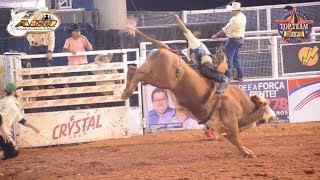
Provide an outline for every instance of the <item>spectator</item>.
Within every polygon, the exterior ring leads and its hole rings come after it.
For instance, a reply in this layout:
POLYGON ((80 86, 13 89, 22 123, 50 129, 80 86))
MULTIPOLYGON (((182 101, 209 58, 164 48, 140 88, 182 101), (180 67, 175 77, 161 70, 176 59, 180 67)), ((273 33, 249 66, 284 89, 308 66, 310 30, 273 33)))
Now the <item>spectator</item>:
MULTIPOLYGON (((96 56, 93 63, 100 65, 102 65, 106 63, 110 63, 112 60, 113 54, 109 53, 107 54, 103 54, 96 56)), ((114 70, 108 70, 92 71, 92 74, 96 75, 100 75, 109 74, 118 73, 117 70, 113 69, 114 70)), ((96 85, 102 86, 103 85, 108 85, 117 84, 121 83, 119 81, 115 81, 111 80, 112 81, 101 81, 96 83, 96 85)), ((113 92, 111 91, 107 92, 104 92, 101 94, 106 95, 113 95, 113 92)))
MULTIPOLYGON (((70 28, 68 32, 72 34, 72 37, 71 37, 66 40, 63 48, 63 52, 69 52, 73 54, 74 55, 76 55, 77 52, 85 52, 85 48, 86 49, 90 51, 92 50, 92 46, 91 44, 85 36, 81 35, 81 33, 80 26, 77 24, 73 24, 71 28, 70 28)), ((83 55, 84 56, 72 56, 68 57, 68 64, 69 66, 76 65, 88 64, 87 56, 83 55)))
POLYGON ((174 110, 176 111, 172 111, 167 113, 161 117, 159 119, 158 124, 167 124, 176 123, 180 123, 182 124, 182 128, 187 129, 197 129, 202 126, 198 124, 198 122, 190 118, 187 114, 180 110, 176 109, 174 110))
MULTIPOLYGON (((90 51, 92 50, 92 46, 91 44, 85 36, 81 35, 81 33, 80 26, 77 24, 73 24, 69 30, 68 29, 68 33, 71 33, 72 37, 66 39, 63 49, 63 52, 69 52, 75 55, 79 52, 85 52, 86 49, 90 51)), ((68 65, 71 66, 88 64, 87 56, 83 55, 79 56, 69 56, 68 59, 68 65)), ((85 76, 90 74, 87 72, 73 72, 68 75, 70 76, 85 76)), ((67 86, 74 87, 88 86, 88 83, 74 83, 67 86)), ((79 95, 72 95, 69 97, 73 98, 82 97, 86 97, 84 96, 86 95, 83 94, 79 95)), ((81 108, 85 109, 89 107, 85 105, 81 108)), ((75 108, 79 110, 79 107, 75 108)))
POLYGON ((285 6, 284 9, 285 12, 292 11, 293 10, 293 6, 287 5, 289 6, 285 6))
POLYGON ((6 85, 5 89, 6 93, 6 97, 4 99, 0 100, 0 150, 0 159, 6 160, 6 159, 18 157, 19 151, 13 139, 12 130, 12 126, 14 122, 18 122, 25 126, 29 127, 35 131, 37 133, 39 133, 39 130, 34 126, 30 123, 25 120, 21 113, 21 111, 18 100, 17 99, 19 96, 19 88, 17 88, 15 84, 11 83, 10 83, 6 85))
MULTIPOLYGON (((43 67, 47 67, 51 66, 49 60, 52 61, 52 54, 54 50, 55 44, 55 35, 54 31, 49 31, 51 32, 41 33, 28 33, 26 37, 30 45, 30 54, 47 54, 47 58, 34 58, 30 60, 30 62, 32 66, 32 68, 43 67)), ((47 10, 49 9, 45 7, 40 10, 48 11, 47 10)), ((38 78, 40 76, 34 76, 34 78, 38 78)))
POLYGON ((155 88, 157 89, 154 89, 151 95, 151 99, 153 104, 153 108, 155 109, 149 111, 148 114, 149 121, 149 125, 153 125, 158 124, 158 119, 167 113, 170 112, 174 110, 173 108, 169 107, 168 102, 168 97, 167 92, 163 89, 155 88))
POLYGON ((227 56, 228 60, 228 70, 226 73, 229 79, 232 76, 233 64, 236 68, 237 72, 237 76, 232 79, 239 81, 243 81, 244 72, 242 63, 241 63, 239 55, 239 51, 240 47, 244 44, 244 36, 246 25, 246 17, 241 11, 240 13, 241 5, 239 2, 233 2, 231 7, 230 5, 227 6, 227 10, 229 6, 231 8, 233 17, 230 20, 228 24, 224 27, 216 34, 211 37, 212 39, 216 39, 221 36, 225 34, 228 38, 227 42, 225 44, 225 52, 227 56))

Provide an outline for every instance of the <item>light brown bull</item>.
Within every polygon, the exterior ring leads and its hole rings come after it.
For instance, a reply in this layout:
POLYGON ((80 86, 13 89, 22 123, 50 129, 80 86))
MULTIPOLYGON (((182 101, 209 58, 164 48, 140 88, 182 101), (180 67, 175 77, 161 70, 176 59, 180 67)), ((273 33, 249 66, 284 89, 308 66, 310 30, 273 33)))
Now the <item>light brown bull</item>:
POLYGON ((159 48, 158 50, 149 55, 145 63, 138 68, 130 67, 127 76, 127 81, 126 88, 122 95, 122 99, 124 100, 130 97, 139 82, 141 81, 159 88, 169 89, 173 95, 173 99, 176 105, 190 114, 195 119, 203 123, 209 128, 213 128, 221 135, 227 138, 230 142, 236 146, 245 157, 256 157, 253 151, 243 146, 239 138, 239 133, 244 130, 256 124, 260 125, 276 118, 276 114, 272 111, 267 102, 263 97, 256 95, 249 98, 247 94, 237 86, 231 85, 226 88, 224 94, 220 95, 214 95, 215 88, 212 83, 195 71, 176 54, 172 52, 168 46, 156 40, 150 38, 135 28, 130 29, 143 36, 146 40, 151 42, 159 48))

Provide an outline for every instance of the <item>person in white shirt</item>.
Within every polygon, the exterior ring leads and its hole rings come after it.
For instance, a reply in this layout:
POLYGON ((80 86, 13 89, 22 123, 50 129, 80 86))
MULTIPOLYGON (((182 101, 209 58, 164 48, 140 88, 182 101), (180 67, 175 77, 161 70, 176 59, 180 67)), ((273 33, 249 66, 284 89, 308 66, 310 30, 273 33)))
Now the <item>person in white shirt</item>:
POLYGON ((39 133, 39 130, 34 126, 30 123, 25 120, 22 115, 19 103, 17 99, 19 95, 19 89, 15 84, 11 83, 10 83, 6 85, 5 89, 6 93, 6 97, 5 98, 0 100, 0 155, 0 159, 4 160, 17 157, 19 153, 19 151, 13 139, 12 128, 12 126, 14 122, 18 122, 23 125, 31 128, 37 133, 39 133))
POLYGON ((233 66, 235 66, 237 71, 237 76, 232 79, 239 81, 243 81, 244 72, 242 63, 241 63, 239 55, 239 51, 240 47, 244 44, 244 36, 246 25, 246 17, 241 11, 240 13, 241 5, 241 4, 237 2, 233 2, 231 7, 229 4, 226 9, 232 9, 232 13, 233 17, 230 20, 228 24, 224 27, 217 33, 210 38, 215 39, 216 39, 221 36, 225 35, 228 37, 228 41, 225 44, 225 52, 227 56, 228 60, 228 70, 226 74, 230 79, 232 75, 233 66))

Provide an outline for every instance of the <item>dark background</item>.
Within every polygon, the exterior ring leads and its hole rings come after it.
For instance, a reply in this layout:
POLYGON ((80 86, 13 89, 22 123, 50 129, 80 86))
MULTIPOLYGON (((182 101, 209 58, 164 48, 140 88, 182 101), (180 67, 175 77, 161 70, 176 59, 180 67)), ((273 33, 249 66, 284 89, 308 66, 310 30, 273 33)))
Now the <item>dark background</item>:
MULTIPOLYGON (((127 0, 127 10, 132 11, 138 10, 139 11, 143 10, 146 11, 172 11, 191 10, 195 10, 212 9, 230 4, 233 1, 229 0, 127 0)), ((285 4, 296 3, 311 2, 315 2, 318 0, 238 0, 236 1, 241 3, 243 7, 256 6, 268 5, 285 4)))

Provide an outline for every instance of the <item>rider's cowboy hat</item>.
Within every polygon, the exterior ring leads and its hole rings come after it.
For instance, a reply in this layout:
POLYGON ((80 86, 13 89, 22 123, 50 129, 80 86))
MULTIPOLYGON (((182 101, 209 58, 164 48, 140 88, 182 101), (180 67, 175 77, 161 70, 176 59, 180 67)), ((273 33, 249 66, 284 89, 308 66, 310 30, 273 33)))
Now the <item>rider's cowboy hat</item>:
POLYGON ((229 10, 233 10, 231 11, 236 10, 241 10, 241 3, 237 2, 232 2, 232 5, 227 5, 226 9, 229 10))
POLYGON ((113 54, 112 53, 108 53, 106 54, 101 54, 96 56, 94 60, 95 62, 99 61, 102 57, 107 56, 110 60, 111 61, 113 57, 113 54))
POLYGON ((80 24, 75 23, 73 24, 72 24, 70 28, 68 28, 67 32, 70 33, 75 30, 81 30, 81 29, 79 25, 80 24))

